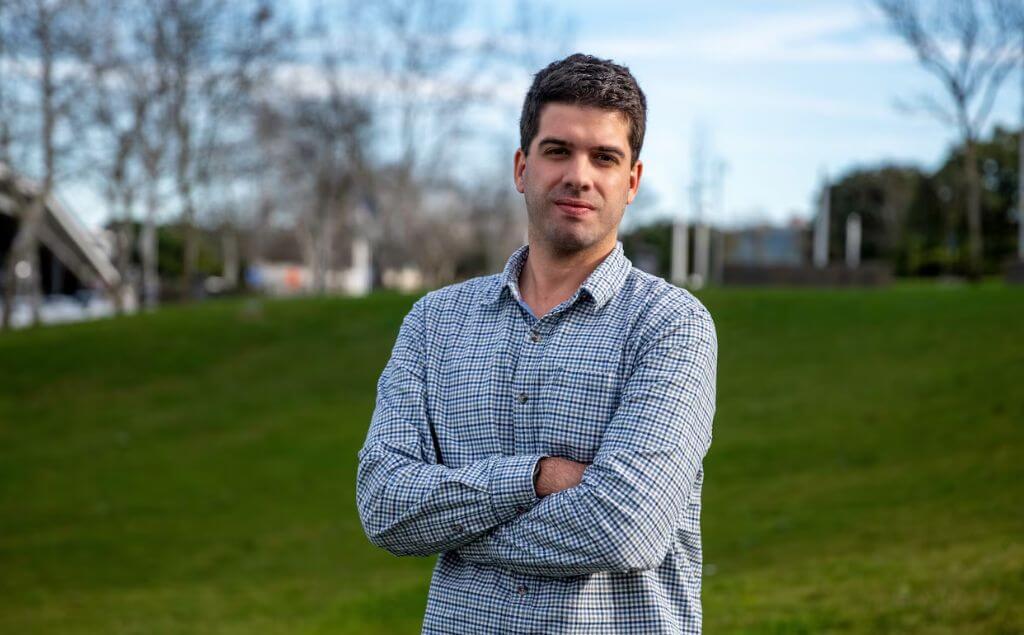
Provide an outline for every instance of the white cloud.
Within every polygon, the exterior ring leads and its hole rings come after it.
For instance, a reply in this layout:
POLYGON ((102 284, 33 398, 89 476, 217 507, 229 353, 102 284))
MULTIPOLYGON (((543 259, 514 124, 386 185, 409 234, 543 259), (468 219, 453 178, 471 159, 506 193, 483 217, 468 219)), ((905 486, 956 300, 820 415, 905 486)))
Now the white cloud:
POLYGON ((605 38, 585 40, 583 48, 598 50, 625 60, 697 60, 707 63, 800 63, 833 62, 882 63, 914 61, 914 55, 905 45, 880 29, 877 17, 855 7, 833 7, 822 9, 747 17, 709 29, 694 31, 692 27, 645 37, 605 38))

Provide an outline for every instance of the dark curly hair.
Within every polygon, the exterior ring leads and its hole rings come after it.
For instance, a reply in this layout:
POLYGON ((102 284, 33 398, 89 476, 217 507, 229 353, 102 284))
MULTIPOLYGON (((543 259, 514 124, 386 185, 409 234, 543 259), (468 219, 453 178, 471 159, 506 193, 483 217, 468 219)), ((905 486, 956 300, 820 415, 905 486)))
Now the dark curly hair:
POLYGON ((537 73, 524 100, 520 121, 520 141, 522 152, 528 153, 530 143, 538 133, 540 114, 543 106, 548 103, 564 103, 618 111, 625 115, 629 123, 629 142, 631 150, 631 165, 638 160, 645 132, 646 120, 646 99, 635 78, 626 67, 589 55, 576 53, 562 60, 554 62, 537 73))

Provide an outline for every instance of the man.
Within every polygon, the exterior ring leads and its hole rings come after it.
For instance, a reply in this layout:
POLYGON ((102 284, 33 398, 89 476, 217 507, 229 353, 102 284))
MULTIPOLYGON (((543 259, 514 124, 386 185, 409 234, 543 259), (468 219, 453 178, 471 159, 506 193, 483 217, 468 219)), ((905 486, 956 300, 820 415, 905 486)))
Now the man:
POLYGON ((636 197, 644 166, 638 159, 645 129, 646 100, 630 71, 611 62, 577 53, 538 72, 522 106, 520 149, 515 152, 514 179, 528 210, 528 244, 513 254, 502 274, 479 278, 426 294, 406 316, 390 359, 379 380, 376 407, 365 445, 359 454, 356 502, 369 540, 397 555, 439 555, 431 583, 423 627, 425 633, 699 633, 701 568, 700 509, 703 458, 710 443, 714 409, 717 342, 711 315, 690 293, 631 267, 616 238, 625 207, 636 197))

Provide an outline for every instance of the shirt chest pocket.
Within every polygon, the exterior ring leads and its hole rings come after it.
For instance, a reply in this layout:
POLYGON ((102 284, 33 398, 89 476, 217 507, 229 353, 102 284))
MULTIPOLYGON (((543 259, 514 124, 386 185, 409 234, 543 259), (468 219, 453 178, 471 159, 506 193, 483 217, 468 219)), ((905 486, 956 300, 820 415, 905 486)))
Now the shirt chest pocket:
POLYGON ((617 363, 603 363, 568 366, 552 370, 546 385, 538 438, 540 451, 584 462, 590 462, 596 454, 606 427, 618 407, 621 387, 621 381, 617 363))

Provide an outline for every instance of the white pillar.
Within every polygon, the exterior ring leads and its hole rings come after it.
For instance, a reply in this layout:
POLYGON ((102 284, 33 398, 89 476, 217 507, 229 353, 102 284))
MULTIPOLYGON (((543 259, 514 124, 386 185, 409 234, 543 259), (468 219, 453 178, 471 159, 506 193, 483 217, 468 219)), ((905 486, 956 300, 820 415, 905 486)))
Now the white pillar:
POLYGON ((688 273, 688 265, 689 255, 688 251, 689 229, 685 221, 678 220, 673 224, 672 231, 671 256, 671 282, 682 287, 686 284, 688 273))
POLYGON ((851 269, 855 269, 860 265, 861 247, 861 219, 858 214, 852 213, 847 217, 846 230, 846 266, 851 269))
POLYGON ((826 178, 823 182, 823 189, 814 226, 813 247, 813 253, 814 267, 823 268, 828 265, 829 251, 829 226, 830 204, 830 184, 826 178))
POLYGON ((692 280, 694 288, 701 288, 707 283, 709 274, 710 266, 709 256, 710 252, 710 228, 708 224, 704 223, 697 223, 695 227, 694 268, 694 273, 692 280))
POLYGON ((353 283, 350 291, 357 295, 363 295, 370 292, 372 285, 372 274, 371 251, 369 240, 364 237, 356 237, 352 243, 352 279, 353 283))

